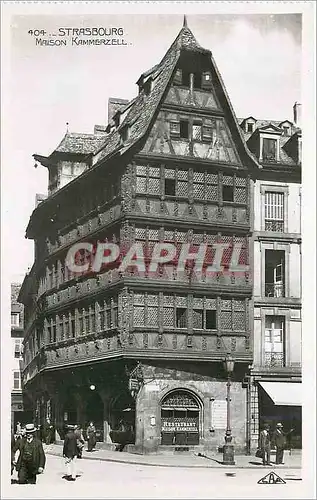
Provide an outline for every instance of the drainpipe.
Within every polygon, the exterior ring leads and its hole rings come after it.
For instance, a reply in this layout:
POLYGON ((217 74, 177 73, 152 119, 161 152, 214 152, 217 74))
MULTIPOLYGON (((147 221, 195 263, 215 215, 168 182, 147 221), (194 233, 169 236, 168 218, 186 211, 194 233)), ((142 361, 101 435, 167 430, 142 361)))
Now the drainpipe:
MULTIPOLYGON (((252 385, 253 379, 252 381, 252 377, 249 373, 249 375, 246 375, 247 383, 247 412, 246 433, 246 442, 247 440, 246 453, 247 455, 251 455, 251 427, 252 423, 251 412, 251 391, 252 385)), ((249 365, 249 370, 251 370, 253 365, 249 365)))

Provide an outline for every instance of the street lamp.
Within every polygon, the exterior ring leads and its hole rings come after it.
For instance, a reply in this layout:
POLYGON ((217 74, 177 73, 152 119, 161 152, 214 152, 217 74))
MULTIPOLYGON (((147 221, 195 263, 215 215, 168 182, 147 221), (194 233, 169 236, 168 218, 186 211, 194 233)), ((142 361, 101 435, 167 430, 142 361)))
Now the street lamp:
POLYGON ((227 374, 227 426, 225 436, 225 444, 223 447, 223 464, 228 465, 235 465, 234 456, 234 445, 231 443, 232 439, 230 417, 230 396, 231 380, 231 376, 234 370, 234 364, 235 362, 231 355, 227 355, 223 363, 225 369, 227 374))

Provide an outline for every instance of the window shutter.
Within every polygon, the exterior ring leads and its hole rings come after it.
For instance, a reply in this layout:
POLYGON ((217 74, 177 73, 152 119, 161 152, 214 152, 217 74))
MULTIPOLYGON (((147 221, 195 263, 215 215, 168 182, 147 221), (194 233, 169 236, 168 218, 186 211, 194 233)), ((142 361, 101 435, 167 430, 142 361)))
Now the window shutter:
POLYGON ((201 88, 205 89, 209 89, 212 88, 212 83, 211 72, 203 72, 202 75, 202 81, 201 88))
POLYGON ((174 85, 182 85, 182 71, 181 69, 177 69, 174 77, 174 82, 173 80, 174 85))

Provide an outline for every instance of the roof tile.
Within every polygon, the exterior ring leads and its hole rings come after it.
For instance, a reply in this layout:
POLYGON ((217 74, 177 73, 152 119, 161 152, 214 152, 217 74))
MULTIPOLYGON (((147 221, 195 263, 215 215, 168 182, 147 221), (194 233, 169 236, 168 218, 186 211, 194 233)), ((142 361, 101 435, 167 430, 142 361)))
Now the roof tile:
POLYGON ((53 154, 56 153, 67 153, 84 154, 86 155, 94 153, 100 146, 104 141, 104 135, 75 133, 71 133, 67 132, 59 145, 55 150, 53 154))

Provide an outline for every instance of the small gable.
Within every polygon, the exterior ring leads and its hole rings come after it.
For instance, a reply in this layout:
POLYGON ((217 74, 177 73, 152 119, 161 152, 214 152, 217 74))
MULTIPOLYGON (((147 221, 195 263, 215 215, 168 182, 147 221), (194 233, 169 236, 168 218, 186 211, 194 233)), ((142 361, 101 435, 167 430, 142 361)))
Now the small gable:
POLYGON ((282 132, 280 128, 276 126, 271 123, 265 126, 260 127, 262 128, 258 128, 259 132, 261 133, 261 132, 277 134, 281 134, 282 132))

